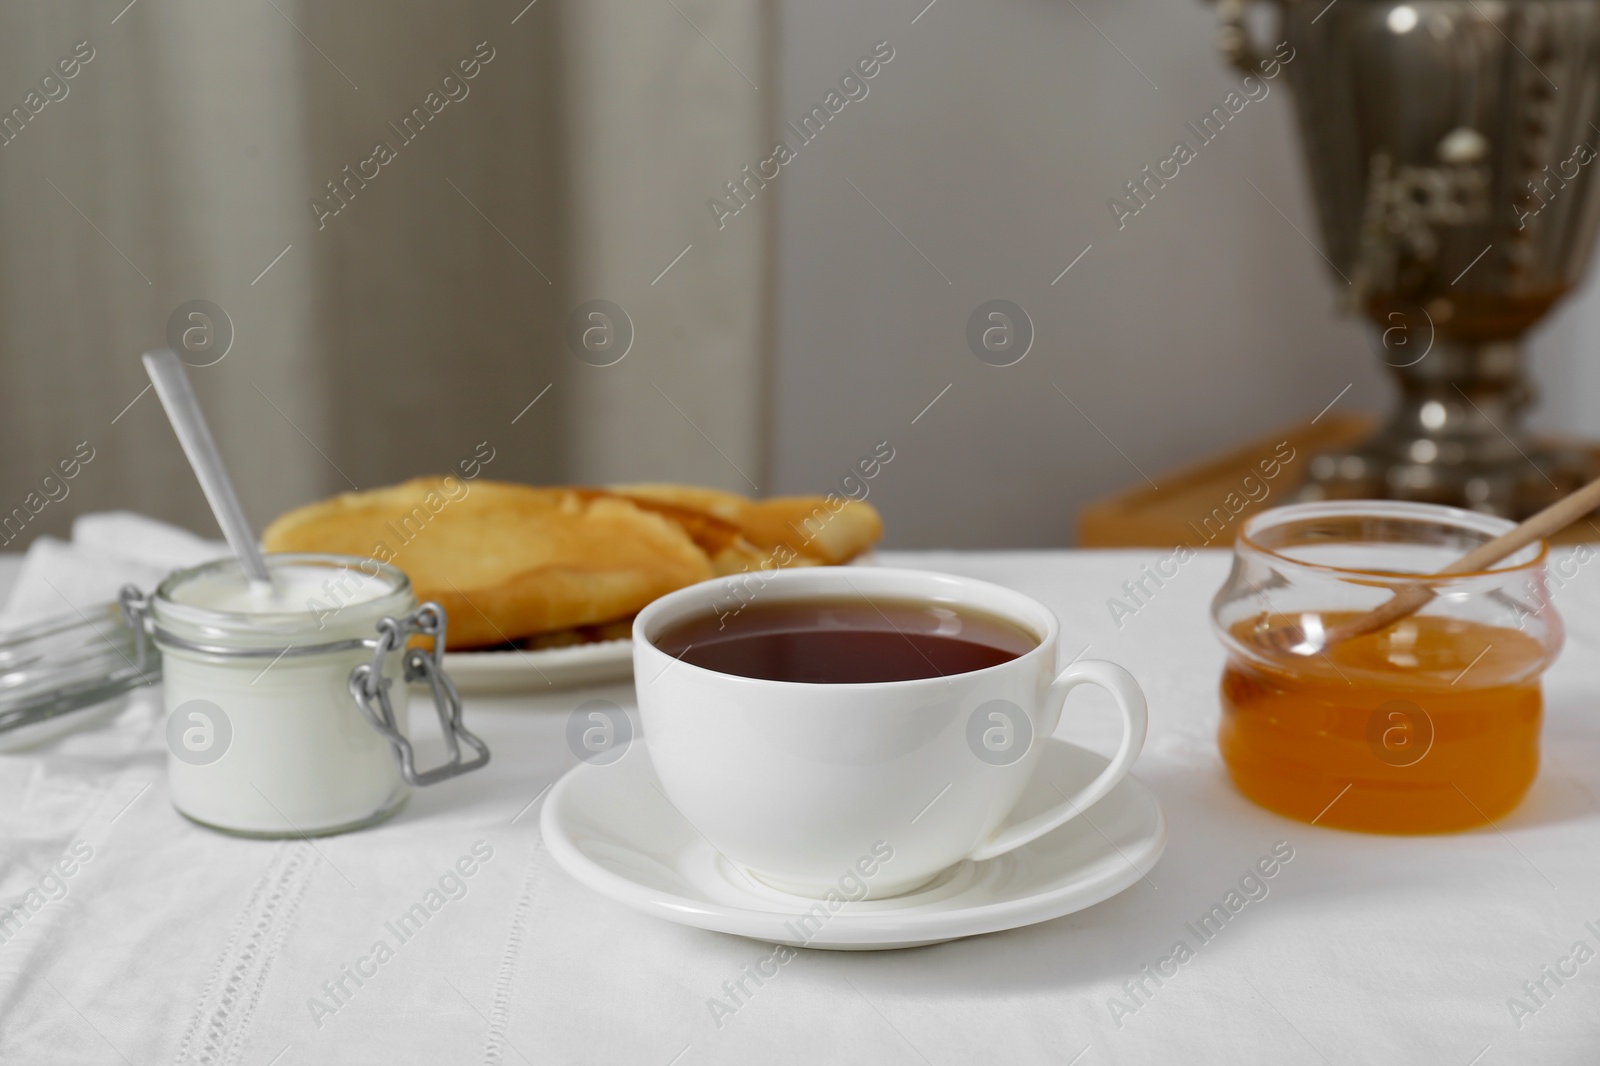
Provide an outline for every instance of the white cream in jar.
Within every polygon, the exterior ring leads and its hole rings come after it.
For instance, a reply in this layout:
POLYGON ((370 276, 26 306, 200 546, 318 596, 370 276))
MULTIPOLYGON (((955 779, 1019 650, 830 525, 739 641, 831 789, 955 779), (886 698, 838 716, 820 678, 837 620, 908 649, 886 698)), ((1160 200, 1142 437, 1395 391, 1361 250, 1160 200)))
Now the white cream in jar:
MULTIPOLYGON (((353 669, 372 660, 381 618, 406 618, 417 605, 407 578, 395 568, 351 556, 277 555, 267 557, 274 587, 251 586, 234 559, 222 560, 171 575, 157 589, 148 606, 156 645, 162 651, 171 801, 182 814, 207 826, 252 837, 293 837, 354 829, 385 818, 403 803, 409 791, 399 772, 392 743, 364 716, 349 687, 353 669)), ((397 732, 404 736, 408 701, 400 653, 386 656, 382 670, 397 732)))

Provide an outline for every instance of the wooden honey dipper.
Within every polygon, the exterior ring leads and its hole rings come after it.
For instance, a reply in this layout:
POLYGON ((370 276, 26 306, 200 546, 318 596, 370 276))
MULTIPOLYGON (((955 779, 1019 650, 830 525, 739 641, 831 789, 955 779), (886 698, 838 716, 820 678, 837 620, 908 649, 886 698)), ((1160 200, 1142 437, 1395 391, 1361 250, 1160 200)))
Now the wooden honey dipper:
MULTIPOLYGON (((1445 577, 1484 570, 1537 540, 1550 536, 1600 506, 1600 477, 1552 504, 1514 527, 1464 555, 1434 576, 1445 577)), ((1417 583, 1398 590, 1392 598, 1369 612, 1326 630, 1322 643, 1312 650, 1320 651, 1347 640, 1383 629, 1417 612, 1435 597, 1436 592, 1426 584, 1417 583)), ((1292 624, 1272 631, 1267 637, 1269 645, 1280 651, 1291 651, 1308 643, 1302 626, 1292 624)))

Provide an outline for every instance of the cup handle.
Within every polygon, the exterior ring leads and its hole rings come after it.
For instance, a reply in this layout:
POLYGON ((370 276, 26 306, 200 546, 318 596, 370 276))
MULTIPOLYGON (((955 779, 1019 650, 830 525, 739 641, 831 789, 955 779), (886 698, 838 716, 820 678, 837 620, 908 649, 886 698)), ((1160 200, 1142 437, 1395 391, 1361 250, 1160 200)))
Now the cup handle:
MULTIPOLYGON (((1118 751, 1104 770, 1091 782, 1056 806, 1023 822, 1002 828, 972 851, 968 857, 976 862, 993 858, 1034 840, 1076 817, 1104 796, 1127 774, 1142 748, 1147 732, 1147 704, 1141 689, 1131 674, 1113 663, 1096 660, 1083 660, 1068 665, 1051 684, 1047 696, 1057 707, 1056 720, 1069 692, 1083 683, 1096 685, 1111 693, 1123 717, 1124 731, 1118 751)), ((1046 738, 1036 737, 1034 743, 1042 743, 1046 738)))

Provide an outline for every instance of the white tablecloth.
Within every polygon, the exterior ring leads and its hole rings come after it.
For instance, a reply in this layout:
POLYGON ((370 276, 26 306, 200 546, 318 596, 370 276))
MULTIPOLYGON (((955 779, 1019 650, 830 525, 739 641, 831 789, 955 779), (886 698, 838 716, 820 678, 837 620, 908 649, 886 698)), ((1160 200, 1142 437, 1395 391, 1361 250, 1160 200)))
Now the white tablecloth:
MULTIPOLYGON (((1065 657, 1082 649, 1130 668, 1150 695, 1151 736, 1135 771, 1160 797, 1171 823, 1171 846, 1151 877, 1104 904, 1048 924, 931 947, 879 953, 804 951, 718 1027, 707 1002, 771 948, 644 917, 583 889, 555 865, 539 839, 537 796, 576 761, 562 738, 568 711, 596 695, 631 706, 630 686, 468 702, 468 721, 495 752, 486 771, 416 793, 398 817, 372 830, 309 842, 247 842, 207 832, 178 817, 166 802, 162 724, 147 693, 107 726, 0 759, 0 904, 39 903, 0 943, 0 1061, 8 1064, 607 1063, 1139 1063, 1598 1063, 1600 1050, 1600 726, 1597 720, 1600 577, 1585 571, 1556 597, 1569 626, 1566 650, 1548 676, 1544 767, 1528 799, 1496 828, 1422 839, 1363 836, 1294 823, 1254 807, 1230 788, 1215 748, 1220 651, 1207 629, 1207 603, 1226 572, 1226 555, 1203 553, 1118 630, 1105 601, 1162 552, 886 553, 883 561, 979 576, 1038 596, 1062 617, 1065 657), (1268 887, 1158 988, 1145 974, 1204 914, 1281 841, 1294 850, 1268 887), (386 928, 476 847, 482 856, 465 888, 359 986, 343 970, 391 935, 386 928)), ((1103 747, 1113 730, 1090 692, 1074 697, 1060 735, 1103 747)))

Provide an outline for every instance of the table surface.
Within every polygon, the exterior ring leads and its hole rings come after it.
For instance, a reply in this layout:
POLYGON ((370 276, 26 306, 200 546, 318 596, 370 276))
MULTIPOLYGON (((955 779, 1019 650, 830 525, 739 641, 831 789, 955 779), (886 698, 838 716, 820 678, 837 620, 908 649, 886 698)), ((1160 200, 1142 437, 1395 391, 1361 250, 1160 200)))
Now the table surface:
MULTIPOLYGON (((569 712, 595 696, 631 706, 631 685, 468 701, 467 720, 495 752, 484 772, 417 792, 397 818, 367 831, 313 841, 245 842, 198 829, 175 814, 165 798, 163 724, 148 691, 105 727, 0 758, 0 904, 34 903, 0 946, 0 1063, 574 1063, 1077 1063, 1593 1063, 1600 1060, 1600 746, 1593 672, 1600 635, 1600 576, 1583 571, 1555 595, 1568 627, 1566 650, 1546 678, 1545 766, 1526 801, 1494 828, 1409 839, 1358 835, 1288 821, 1251 805, 1230 787, 1215 748, 1220 650, 1207 628, 1207 603, 1227 572, 1227 555, 1202 552, 1119 627, 1105 604, 1157 551, 884 554, 882 561, 978 576, 1038 596, 1063 619, 1063 654, 1111 659, 1131 669, 1149 694, 1152 731, 1134 772, 1159 795, 1171 823, 1170 847, 1150 877, 1109 901, 1055 922, 936 946, 878 953, 802 952, 719 1024, 708 1002, 771 948, 642 916, 580 887, 553 862, 537 830, 543 791, 576 761, 562 738, 569 712), (472 848, 493 853, 452 900, 358 987, 343 973, 472 848), (1214 940, 1202 944, 1187 930, 1275 848, 1294 854, 1214 940), (1125 987, 1185 940, 1194 952, 1175 974, 1134 998, 1125 987)), ((1115 730, 1100 693, 1080 689, 1058 734, 1106 750, 1115 730)))

